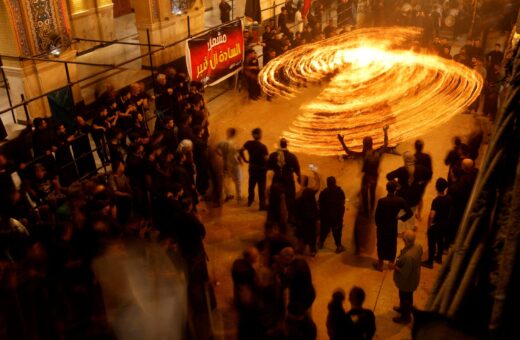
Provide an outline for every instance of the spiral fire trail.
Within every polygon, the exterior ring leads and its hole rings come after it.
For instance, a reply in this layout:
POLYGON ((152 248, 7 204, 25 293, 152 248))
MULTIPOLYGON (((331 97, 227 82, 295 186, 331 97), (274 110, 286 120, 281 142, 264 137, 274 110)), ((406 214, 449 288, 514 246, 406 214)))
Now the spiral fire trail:
POLYGON ((411 51, 421 32, 416 28, 391 28, 361 29, 318 42, 298 47, 270 61, 261 71, 259 77, 260 85, 267 94, 291 97, 296 95, 299 87, 305 83, 326 82, 326 87, 311 102, 300 107, 301 113, 283 135, 289 140, 292 150, 315 155, 337 155, 344 152, 337 140, 337 133, 344 134, 346 144, 354 150, 362 150, 362 138, 372 135, 375 149, 383 144, 383 126, 389 125, 389 145, 393 146, 407 139, 414 138, 447 121, 470 105, 482 91, 483 79, 478 73, 456 62, 435 56, 411 51))

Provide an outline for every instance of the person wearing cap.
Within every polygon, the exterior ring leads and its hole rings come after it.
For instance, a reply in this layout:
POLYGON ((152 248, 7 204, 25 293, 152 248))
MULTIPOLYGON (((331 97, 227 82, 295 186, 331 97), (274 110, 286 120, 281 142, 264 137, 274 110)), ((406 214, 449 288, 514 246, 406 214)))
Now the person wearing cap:
POLYGON ((416 233, 410 229, 403 233, 403 239, 405 246, 401 251, 396 261, 394 272, 393 279, 399 291, 399 295, 400 305, 393 308, 395 311, 401 314, 401 315, 392 319, 396 323, 406 324, 411 322, 411 314, 413 303, 413 293, 418 287, 420 280, 421 260, 423 251, 421 245, 415 243, 416 233))

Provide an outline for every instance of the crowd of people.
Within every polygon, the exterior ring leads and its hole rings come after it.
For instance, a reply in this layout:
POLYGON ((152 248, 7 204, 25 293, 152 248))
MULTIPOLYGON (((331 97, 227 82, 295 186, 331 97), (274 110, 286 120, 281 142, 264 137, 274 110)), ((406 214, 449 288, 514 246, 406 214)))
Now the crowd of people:
MULTIPOLYGON (((288 140, 281 139, 275 151, 262 144, 262 128, 252 129, 250 141, 238 146, 235 127, 227 129, 225 139, 210 146, 209 112, 204 98, 204 86, 169 66, 155 78, 153 94, 147 92, 143 83, 136 83, 118 92, 109 86, 99 97, 93 118, 78 114, 72 123, 37 117, 16 142, 15 153, 0 153, 0 287, 3 335, 7 338, 56 338, 83 334, 87 337, 166 337, 180 331, 180 338, 212 339, 211 313, 217 306, 208 268, 204 240, 207 231, 198 214, 202 200, 215 209, 234 199, 242 205, 242 163, 248 164, 247 205, 266 212, 264 238, 234 261, 231 269, 239 339, 316 339, 317 330, 311 312, 316 295, 306 255, 316 256, 332 232, 336 253, 345 252, 342 236, 346 197, 335 177, 327 176, 324 189, 317 166, 311 166, 312 178, 302 174, 297 155, 289 151, 288 140), (131 258, 132 266, 142 266, 153 282, 185 283, 187 313, 177 330, 134 323, 148 313, 133 290, 136 279, 124 259, 131 258), (272 183, 267 183, 268 173, 272 172, 272 183)), ((445 160, 449 173, 435 180, 436 196, 432 202, 427 221, 428 257, 422 262, 422 247, 414 241, 422 213, 424 192, 433 178, 432 158, 424 150, 424 141, 416 140, 414 153, 403 152, 403 165, 385 175, 387 196, 375 200, 382 153, 394 152, 387 144, 389 127, 384 128, 385 144, 375 151, 370 135, 363 140, 363 151, 354 153, 345 143, 342 135, 337 137, 347 155, 363 161, 358 220, 377 225, 377 259, 373 269, 383 271, 387 260, 399 292, 400 305, 393 309, 401 315, 394 318, 396 323, 410 323, 413 295, 420 281, 420 267, 433 268, 452 245, 478 172, 475 164, 484 135, 481 131, 464 142, 457 137, 445 160), (397 237, 402 236, 405 247, 397 254, 397 237)), ((278 17, 277 26, 266 26, 263 36, 263 65, 293 47, 338 34, 332 20, 323 28, 325 3, 317 5, 303 18, 302 5, 296 6, 289 0, 278 17)), ((352 309, 345 311, 345 291, 335 290, 328 306, 327 329, 330 339, 372 339, 377 326, 373 311, 363 308, 365 291, 354 285, 347 296, 352 309)), ((453 59, 477 70, 486 80, 481 107, 493 119, 497 111, 503 56, 501 45, 485 55, 479 39, 469 40, 453 59)), ((384 7, 363 18, 363 2, 339 1, 338 21, 361 27, 370 20, 384 20, 384 7), (342 5, 348 16, 339 18, 342 5)), ((257 78, 260 67, 255 51, 247 50, 244 68, 251 100, 262 96, 257 78)), ((452 58, 447 40, 434 38, 430 47, 443 57, 452 58)), ((229 21, 229 6, 222 5, 227 13, 221 20, 229 21)))
MULTIPOLYGON (((451 29, 456 38, 469 32, 471 4, 466 1, 440 4, 434 1, 394 1, 359 1, 340 0, 335 6, 335 13, 332 9, 332 3, 325 1, 314 1, 309 9, 304 11, 302 2, 294 3, 293 0, 288 0, 275 21, 269 22, 264 26, 261 42, 255 42, 252 35, 246 33, 245 42, 248 49, 245 54, 244 65, 244 73, 250 100, 258 100, 262 95, 258 81, 258 76, 261 66, 258 53, 253 47, 262 45, 261 61, 263 65, 287 51, 304 44, 319 41, 358 28, 374 26, 414 26, 422 29, 422 38, 418 47, 438 56, 459 62, 481 74, 485 81, 482 94, 470 109, 475 112, 482 112, 493 121, 499 106, 499 91, 504 82, 503 62, 504 58, 503 46, 497 42, 492 51, 485 53, 480 38, 467 37, 465 44, 456 54, 450 42, 441 35, 444 19, 451 14, 458 25, 451 29), (457 10, 455 14, 450 9, 457 10)), ((266 100, 272 100, 269 95, 266 100)))

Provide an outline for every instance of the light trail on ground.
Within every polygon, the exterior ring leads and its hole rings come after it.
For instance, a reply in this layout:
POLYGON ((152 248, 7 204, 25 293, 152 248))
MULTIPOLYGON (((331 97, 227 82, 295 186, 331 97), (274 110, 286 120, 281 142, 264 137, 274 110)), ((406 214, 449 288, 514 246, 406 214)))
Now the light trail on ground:
POLYGON ((326 156, 342 154, 343 150, 337 139, 337 134, 343 134, 347 145, 355 151, 361 151, 363 137, 372 136, 375 149, 383 145, 383 126, 389 125, 389 145, 394 146, 407 139, 415 138, 444 123, 467 108, 480 94, 484 81, 478 73, 457 62, 436 56, 418 52, 417 42, 421 34, 419 29, 411 28, 391 27, 360 29, 321 41, 297 47, 270 61, 259 74, 259 83, 266 94, 291 98, 297 96, 302 86, 313 83, 321 83, 321 92, 313 99, 300 107, 300 114, 283 135, 289 142, 291 150, 309 154, 326 156))

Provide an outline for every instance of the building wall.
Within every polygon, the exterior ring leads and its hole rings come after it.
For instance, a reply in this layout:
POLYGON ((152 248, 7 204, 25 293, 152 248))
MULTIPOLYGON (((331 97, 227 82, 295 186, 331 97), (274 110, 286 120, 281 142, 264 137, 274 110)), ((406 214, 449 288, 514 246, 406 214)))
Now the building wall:
MULTIPOLYGON (((115 40, 113 12, 113 5, 111 1, 103 0, 68 0, 70 14, 73 34, 73 37, 100 40, 115 40)), ((80 52, 96 46, 99 43, 91 42, 81 42, 76 45, 77 50, 80 52)))
MULTIPOLYGON (((16 40, 12 27, 8 24, 3 24, 0 30, 0 53, 3 54, 14 55, 18 55, 18 52, 16 40)), ((8 23, 9 19, 7 9, 2 1, 0 1, 0 23, 8 23)), ((7 60, 3 60, 4 64, 7 64, 11 61, 7 60)))

